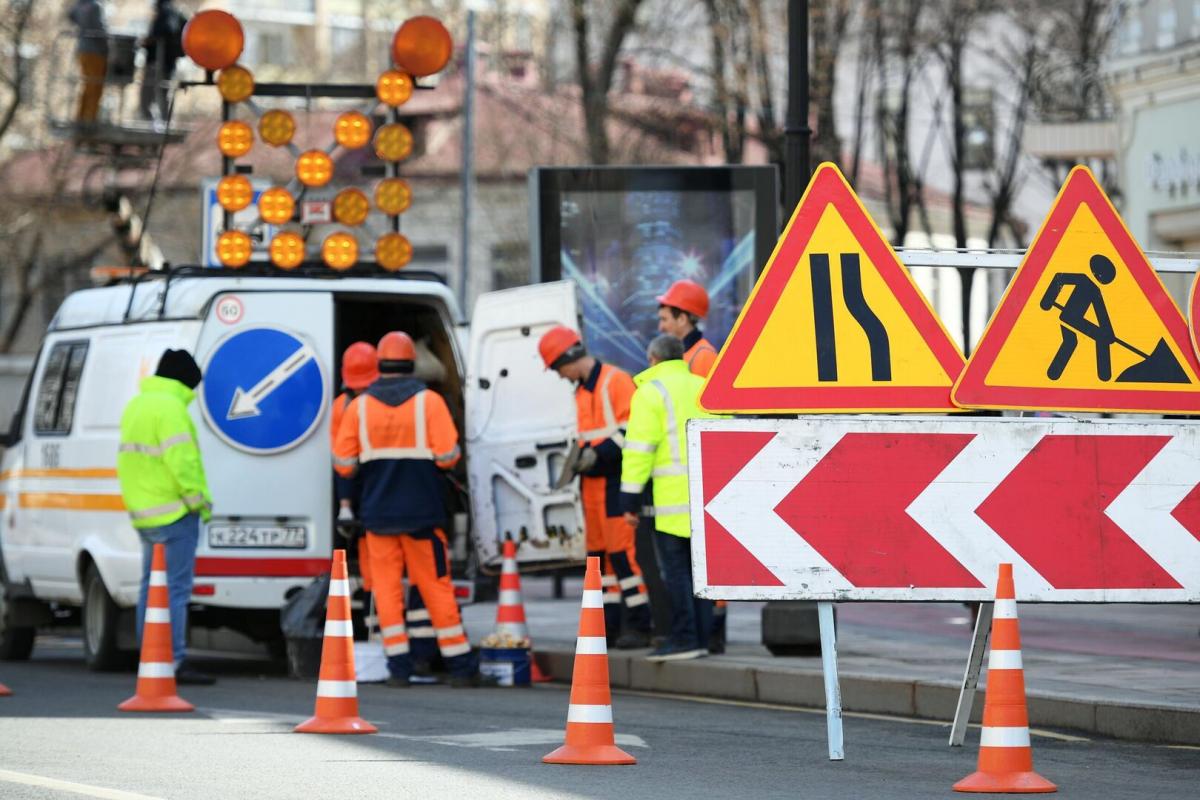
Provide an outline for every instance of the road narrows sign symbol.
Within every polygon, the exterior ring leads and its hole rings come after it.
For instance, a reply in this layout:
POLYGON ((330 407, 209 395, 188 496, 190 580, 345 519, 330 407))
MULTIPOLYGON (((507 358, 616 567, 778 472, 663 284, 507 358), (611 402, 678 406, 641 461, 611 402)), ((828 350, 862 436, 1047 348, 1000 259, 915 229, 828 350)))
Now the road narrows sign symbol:
POLYGON ((1072 170, 988 325, 972 357, 954 387, 954 400, 960 407, 1107 412, 1200 413, 1200 367, 1182 315, 1090 171, 1079 166, 1072 170))
POLYGON ((946 411, 954 408, 949 392, 964 363, 962 356, 905 267, 901 263, 837 167, 828 163, 819 166, 739 317, 702 391, 700 402, 708 411, 754 413, 946 411))

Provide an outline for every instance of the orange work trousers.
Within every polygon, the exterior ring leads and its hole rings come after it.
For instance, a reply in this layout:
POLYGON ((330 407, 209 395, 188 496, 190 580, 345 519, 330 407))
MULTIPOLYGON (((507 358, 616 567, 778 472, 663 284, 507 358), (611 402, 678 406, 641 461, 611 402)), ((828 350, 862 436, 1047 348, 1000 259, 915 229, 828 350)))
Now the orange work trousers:
POLYGON ((367 537, 372 589, 379 616, 385 651, 389 657, 408 657, 409 641, 405 620, 404 574, 417 587, 428 610, 434 628, 439 650, 453 674, 460 661, 465 662, 471 648, 463 627, 446 560, 447 541, 443 531, 439 529, 423 535, 381 535, 368 532, 367 537))
POLYGON ((647 591, 636 556, 636 526, 629 524, 622 515, 612 517, 608 516, 605 499, 606 478, 584 477, 580 481, 585 520, 586 547, 589 555, 602 555, 603 572, 602 579, 607 624, 611 628, 618 617, 609 607, 620 608, 619 604, 624 603, 633 627, 639 630, 649 630, 650 621, 647 591))
POLYGON ((77 123, 91 123, 96 121, 103 90, 107 67, 107 59, 105 55, 94 53, 79 53, 78 57, 80 65, 82 83, 77 114, 77 123))

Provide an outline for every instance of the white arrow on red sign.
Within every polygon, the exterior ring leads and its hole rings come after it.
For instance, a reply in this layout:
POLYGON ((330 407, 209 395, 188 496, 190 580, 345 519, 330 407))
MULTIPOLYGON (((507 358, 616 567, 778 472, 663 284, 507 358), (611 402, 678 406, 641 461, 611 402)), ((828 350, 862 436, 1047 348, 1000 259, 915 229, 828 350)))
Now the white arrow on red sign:
POLYGON ((906 419, 858 417, 787 420, 702 420, 688 424, 694 569, 697 593, 710 598, 743 599, 991 600, 998 563, 1013 562, 1020 600, 1058 602, 1200 602, 1200 426, 1190 422, 1102 420, 967 418, 906 419))

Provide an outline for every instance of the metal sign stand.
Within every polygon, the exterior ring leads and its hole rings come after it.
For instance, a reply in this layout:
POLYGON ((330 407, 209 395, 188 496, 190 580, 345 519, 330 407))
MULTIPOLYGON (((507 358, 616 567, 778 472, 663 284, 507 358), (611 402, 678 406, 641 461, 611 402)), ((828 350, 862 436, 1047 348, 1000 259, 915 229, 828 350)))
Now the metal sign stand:
POLYGON ((972 709, 983 658, 992 623, 994 606, 993 602, 982 602, 979 606, 974 633, 950 735, 949 746, 958 748, 963 745, 972 709))
POLYGON ((824 683, 827 711, 827 732, 829 756, 830 761, 840 761, 844 759, 841 697, 837 669, 836 634, 832 602, 822 601, 817 603, 819 623, 824 683))

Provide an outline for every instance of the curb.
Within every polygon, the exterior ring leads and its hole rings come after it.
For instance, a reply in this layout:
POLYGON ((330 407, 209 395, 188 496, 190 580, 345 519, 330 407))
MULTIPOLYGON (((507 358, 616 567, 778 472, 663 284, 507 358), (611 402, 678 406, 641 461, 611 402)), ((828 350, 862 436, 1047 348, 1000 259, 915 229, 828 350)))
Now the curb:
MULTIPOLYGON (((825 705, 823 676, 819 670, 773 669, 710 660, 651 663, 642 656, 609 652, 610 686, 618 688, 823 709, 825 705)), ((1127 703, 1031 692, 1027 697, 1030 726, 1068 729, 1120 739, 1200 746, 1200 709, 1127 703)), ((959 684, 841 673, 839 677, 844 711, 886 714, 944 721, 948 724, 953 719, 959 692, 959 684)), ((538 648, 539 665, 556 680, 569 683, 573 672, 574 649, 538 648)), ((978 723, 982 715, 985 691, 978 689, 971 720, 978 723)))

